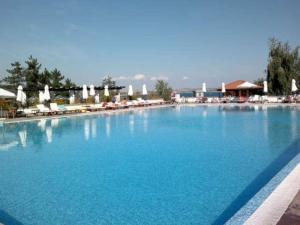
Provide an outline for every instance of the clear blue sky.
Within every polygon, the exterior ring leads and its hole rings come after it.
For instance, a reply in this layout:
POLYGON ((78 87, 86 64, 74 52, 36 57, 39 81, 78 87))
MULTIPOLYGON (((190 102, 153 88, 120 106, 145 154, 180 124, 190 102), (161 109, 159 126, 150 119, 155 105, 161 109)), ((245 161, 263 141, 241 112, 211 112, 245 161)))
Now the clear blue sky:
POLYGON ((0 74, 4 74, 10 63, 14 61, 24 61, 30 54, 38 58, 42 65, 50 69, 56 67, 73 80, 79 84, 99 84, 104 76, 108 74, 117 79, 118 84, 126 84, 131 83, 138 85, 144 82, 151 86, 156 78, 161 77, 166 79, 174 87, 200 87, 202 82, 206 82, 208 87, 218 87, 222 81, 226 82, 236 79, 246 79, 251 81, 264 75, 264 71, 266 67, 268 51, 268 41, 269 37, 275 37, 283 41, 289 41, 292 46, 300 45, 300 0, 294 0, 229 0, 223 1, 161 0, 79 1, 57 1, 2 0, 0 8, 0 74))

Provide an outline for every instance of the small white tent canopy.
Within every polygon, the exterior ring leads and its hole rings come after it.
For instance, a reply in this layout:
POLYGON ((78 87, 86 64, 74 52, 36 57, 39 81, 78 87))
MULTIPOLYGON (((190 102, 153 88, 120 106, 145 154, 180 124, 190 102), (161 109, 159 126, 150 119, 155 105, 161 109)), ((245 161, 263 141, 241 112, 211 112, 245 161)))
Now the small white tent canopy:
POLYGON ((222 84, 221 92, 224 93, 226 92, 225 83, 223 81, 222 84))
POLYGON ((88 97, 88 93, 87 86, 85 85, 83 85, 82 96, 83 99, 87 99, 88 97))
POLYGON ((207 92, 206 85, 206 83, 203 83, 202 86, 202 92, 207 92))
POLYGON ((295 79, 292 79, 292 84, 291 91, 294 92, 298 91, 298 88, 297 88, 295 79))
POLYGON ((4 89, 0 88, 0 98, 16 98, 16 95, 13 93, 4 89))
POLYGON ((104 94, 104 96, 109 97, 109 94, 108 85, 105 85, 104 94))
POLYGON ((147 92, 146 85, 147 84, 143 84, 142 89, 142 95, 144 95, 144 96, 148 94, 147 92))
POLYGON ((132 85, 129 85, 128 92, 128 96, 133 96, 133 89, 132 85))
POLYGON ((50 96, 49 87, 48 85, 45 85, 44 90, 44 97, 43 95, 44 99, 44 100, 49 101, 50 100, 50 96))
POLYGON ((266 93, 268 92, 268 86, 267 81, 264 81, 263 84, 263 92, 266 93))

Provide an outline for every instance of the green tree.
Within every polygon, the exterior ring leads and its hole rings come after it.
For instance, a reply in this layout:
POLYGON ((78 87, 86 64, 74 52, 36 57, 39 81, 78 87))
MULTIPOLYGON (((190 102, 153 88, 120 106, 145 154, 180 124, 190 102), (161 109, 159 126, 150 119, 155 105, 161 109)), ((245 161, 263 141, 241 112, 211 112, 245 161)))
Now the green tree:
POLYGON ((258 78, 256 81, 255 79, 253 83, 260 86, 263 86, 263 82, 265 81, 265 78, 261 77, 263 78, 258 78))
POLYGON ((26 62, 25 60, 27 67, 24 71, 26 83, 26 87, 29 89, 35 90, 37 88, 41 88, 40 82, 40 71, 41 65, 37 60, 37 59, 30 56, 26 62))
POLYGON ((24 70, 19 62, 13 62, 15 63, 11 63, 11 69, 7 69, 6 72, 7 70, 8 75, 1 80, 1 84, 2 83, 6 86, 12 90, 17 90, 17 87, 20 85, 24 86, 25 80, 24 70))
POLYGON ((51 86, 52 79, 51 75, 52 75, 50 71, 47 70, 47 68, 45 68, 41 75, 39 77, 39 82, 42 87, 44 87, 46 85, 51 86))
POLYGON ((172 88, 171 87, 170 88, 168 83, 162 80, 157 80, 156 84, 155 85, 155 89, 159 97, 163 98, 166 101, 171 99, 172 88))
POLYGON ((113 80, 112 77, 108 76, 104 78, 102 82, 102 86, 105 87, 103 86, 108 85, 108 87, 112 87, 116 86, 116 81, 113 80))
POLYGON ((64 77, 59 70, 55 68, 52 72, 51 70, 51 87, 55 88, 59 88, 63 87, 63 82, 62 82, 64 79, 64 77))
POLYGON ((74 82, 73 83, 71 79, 67 78, 65 81, 64 85, 63 85, 65 89, 68 89, 72 87, 76 87, 76 84, 74 82))
MULTIPOLYGON (((116 81, 113 80, 112 77, 109 76, 105 77, 102 81, 102 86, 108 85, 108 87, 115 87, 116 85, 116 81)), ((112 96, 116 95, 117 92, 114 90, 110 90, 109 93, 110 91, 110 95, 109 97, 105 97, 104 95, 104 91, 100 91, 100 94, 99 92, 101 99, 101 101, 111 101, 112 97, 112 96)))
POLYGON ((299 51, 299 47, 292 49, 288 43, 283 43, 273 38, 270 41, 269 61, 267 69, 267 79, 270 93, 278 95, 285 95, 291 93, 291 84, 292 78, 296 80, 297 85, 299 85, 300 77, 300 64, 299 51))

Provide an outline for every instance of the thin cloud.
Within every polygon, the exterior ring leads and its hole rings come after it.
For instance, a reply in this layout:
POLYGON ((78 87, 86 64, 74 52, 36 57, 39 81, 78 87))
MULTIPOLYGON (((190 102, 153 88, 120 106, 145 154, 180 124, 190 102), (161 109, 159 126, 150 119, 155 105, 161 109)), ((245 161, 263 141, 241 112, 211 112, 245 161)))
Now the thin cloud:
POLYGON ((122 76, 118 76, 120 77, 114 77, 113 80, 130 80, 130 77, 122 76))
POLYGON ((133 76, 123 76, 115 77, 112 79, 117 80, 142 80, 146 79, 146 76, 143 74, 137 74, 133 76))
POLYGON ((137 74, 133 76, 133 80, 144 80, 146 76, 143 74, 137 74))
POLYGON ((183 75, 182 80, 188 80, 190 78, 188 76, 184 76, 183 75))
POLYGON ((150 78, 151 81, 162 80, 166 80, 170 79, 166 76, 154 76, 150 78))

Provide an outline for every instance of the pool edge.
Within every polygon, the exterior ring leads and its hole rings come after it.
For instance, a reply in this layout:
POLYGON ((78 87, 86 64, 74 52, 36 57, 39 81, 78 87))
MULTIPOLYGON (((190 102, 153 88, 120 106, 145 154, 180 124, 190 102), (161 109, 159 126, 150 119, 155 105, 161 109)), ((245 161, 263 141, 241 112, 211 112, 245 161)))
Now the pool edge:
MULTIPOLYGON (((300 152, 294 158, 267 183, 262 189, 258 192, 238 211, 224 224, 229 225, 238 225, 245 224, 245 222, 250 220, 255 213, 263 207, 264 202, 268 200, 277 189, 280 185, 284 183, 289 176, 291 174, 298 168, 300 167, 300 152)), ((300 186, 300 169, 297 169, 297 174, 299 178, 299 186, 295 185, 292 189, 299 190, 300 186)), ((275 203, 271 203, 274 205, 268 207, 271 209, 276 209, 275 203)), ((273 214, 279 216, 278 221, 285 210, 279 215, 275 212, 273 214)), ((285 207, 286 210, 289 204, 293 197, 292 196, 290 200, 285 207)), ((248 224, 260 224, 258 223, 247 223, 248 224)), ((263 223, 266 224, 275 224, 273 223, 263 223)))

